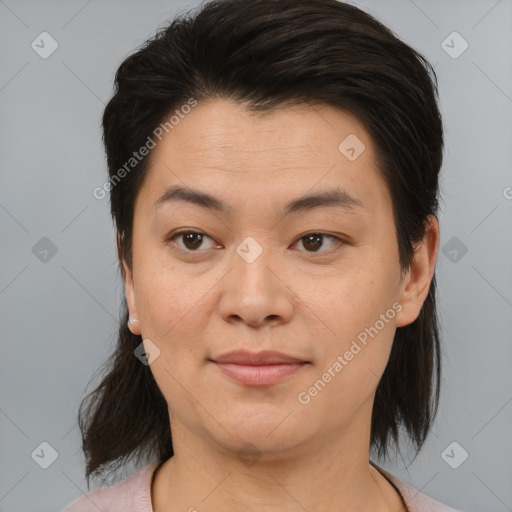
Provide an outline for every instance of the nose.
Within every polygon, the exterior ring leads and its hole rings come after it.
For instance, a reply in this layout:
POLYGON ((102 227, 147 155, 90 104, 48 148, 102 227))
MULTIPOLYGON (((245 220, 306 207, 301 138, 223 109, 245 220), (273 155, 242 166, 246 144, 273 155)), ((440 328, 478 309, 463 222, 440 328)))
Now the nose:
POLYGON ((232 269, 222 281, 222 294, 219 303, 219 312, 225 321, 232 324, 245 323, 251 327, 258 328, 283 324, 291 321, 294 309, 294 295, 291 284, 286 282, 288 279, 275 263, 276 258, 264 251, 255 261, 247 262, 236 253, 234 254, 232 269))

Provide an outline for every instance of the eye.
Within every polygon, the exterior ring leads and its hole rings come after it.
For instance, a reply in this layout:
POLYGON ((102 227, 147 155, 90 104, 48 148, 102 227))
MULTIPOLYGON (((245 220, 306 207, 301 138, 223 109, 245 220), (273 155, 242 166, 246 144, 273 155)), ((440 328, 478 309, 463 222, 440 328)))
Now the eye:
MULTIPOLYGON (((202 247, 207 239, 213 242, 213 239, 204 233, 190 230, 187 231, 183 230, 173 234, 166 240, 166 244, 173 242, 177 239, 181 244, 176 242, 179 248, 187 252, 201 252, 200 249, 206 250, 215 247, 212 245, 209 247, 202 247)), ((296 243, 301 242, 307 253, 320 253, 329 252, 329 246, 326 250, 321 248, 325 245, 324 241, 327 239, 331 242, 330 246, 336 248, 345 243, 341 239, 335 236, 323 233, 310 233, 300 237, 296 243)))
POLYGON ((297 242, 302 242, 302 246, 306 248, 306 252, 313 253, 324 252, 328 252, 328 250, 319 250, 324 244, 324 240, 328 238, 332 242, 331 246, 337 247, 343 245, 343 241, 339 238, 335 236, 322 233, 310 233, 302 236, 297 242))
POLYGON ((198 250, 206 239, 213 241, 213 239, 207 235, 203 233, 189 230, 190 231, 182 231, 175 233, 167 239, 166 243, 173 241, 178 238, 182 242, 182 246, 179 248, 190 252, 199 252, 198 250))

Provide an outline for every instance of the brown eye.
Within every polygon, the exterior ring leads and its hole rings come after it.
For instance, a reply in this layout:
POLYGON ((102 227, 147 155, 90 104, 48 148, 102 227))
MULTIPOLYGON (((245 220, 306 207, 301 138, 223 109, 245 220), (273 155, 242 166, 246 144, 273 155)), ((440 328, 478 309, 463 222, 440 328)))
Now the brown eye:
POLYGON ((334 246, 343 244, 342 240, 334 236, 321 233, 312 233, 302 236, 300 239, 304 248, 306 249, 306 252, 325 252, 328 250, 320 250, 324 244, 324 240, 327 239, 334 241, 334 246))
POLYGON ((186 233, 181 235, 182 236, 182 240, 184 244, 188 249, 193 250, 198 249, 201 245, 203 241, 203 235, 199 233, 191 232, 190 233, 186 233))
MULTIPOLYGON (((181 231, 174 234, 167 239, 166 243, 175 242, 180 249, 186 252, 201 252, 214 246, 204 247, 204 242, 210 241, 213 242, 213 239, 204 233, 193 231, 181 231)), ((338 246, 343 245, 344 241, 335 236, 322 233, 312 233, 301 236, 299 240, 302 244, 306 252, 311 254, 316 253, 325 253, 338 246), (325 240, 331 241, 325 250, 325 240)))
POLYGON ((182 243, 177 245, 182 249, 186 251, 193 252, 199 252, 198 249, 201 249, 202 244, 206 240, 212 240, 209 236, 203 233, 192 231, 182 231, 177 233, 176 233, 169 238, 167 242, 175 241, 173 240, 178 239, 182 243))

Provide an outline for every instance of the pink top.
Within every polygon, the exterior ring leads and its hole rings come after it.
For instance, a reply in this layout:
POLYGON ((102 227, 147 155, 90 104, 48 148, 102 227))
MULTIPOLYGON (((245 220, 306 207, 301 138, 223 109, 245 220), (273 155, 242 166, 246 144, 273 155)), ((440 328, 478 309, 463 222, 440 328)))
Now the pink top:
MULTIPOLYGON (((153 473, 159 464, 153 463, 131 476, 119 482, 112 486, 104 487, 94 490, 76 499, 60 512, 96 512, 100 510, 104 512, 153 512, 151 501, 151 482, 153 473)), ((384 475, 397 490, 403 498, 409 512, 458 512, 458 511, 428 497, 378 466, 371 460, 372 465, 384 475)))

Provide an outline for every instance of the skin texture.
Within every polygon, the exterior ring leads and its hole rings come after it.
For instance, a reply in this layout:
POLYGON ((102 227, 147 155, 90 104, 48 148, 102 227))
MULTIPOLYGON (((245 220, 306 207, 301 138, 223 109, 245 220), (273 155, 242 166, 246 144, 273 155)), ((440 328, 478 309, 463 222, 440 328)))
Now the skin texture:
POLYGON ((431 216, 425 239, 417 246, 413 264, 401 279, 391 197, 376 167, 372 140, 355 117, 329 106, 281 108, 265 115, 247 113, 243 106, 228 100, 214 100, 198 104, 152 151, 150 172, 136 200, 133 234, 133 269, 125 263, 125 289, 130 316, 139 320, 130 326, 133 334, 141 334, 148 352, 156 345, 161 353, 149 366, 168 404, 175 455, 157 471, 152 489, 154 512, 193 510, 268 511, 405 511, 401 497, 386 479, 369 464, 370 425, 374 393, 387 362, 396 328, 415 321, 428 292, 438 254, 439 225, 431 216), (209 359, 234 349, 277 350, 310 362, 298 372, 268 387, 245 386, 228 378, 209 359), (363 330, 371 326, 396 303, 402 307, 367 344, 307 404, 299 403, 298 394, 308 390, 349 348, 363 330), (342 187, 364 204, 364 209, 322 207, 283 216, 283 206, 296 197, 342 187), (176 184, 209 193, 229 205, 227 213, 213 211, 182 201, 153 206, 165 189, 176 184), (365 150, 352 162, 337 147, 351 133, 365 144, 365 150), (264 251, 250 264, 235 251, 246 237, 252 237, 264 251), (260 459, 252 466, 238 455, 247 442, 254 446, 260 459), (206 234, 202 241, 179 236, 166 244, 168 237, 182 228, 206 234), (316 245, 301 237, 313 233, 326 233, 345 241, 340 244, 326 236, 316 245))

